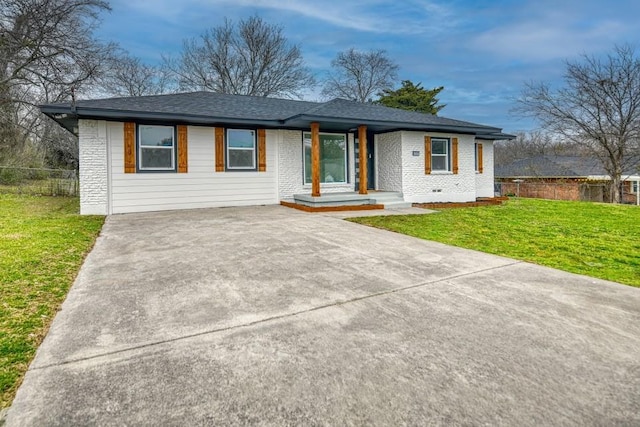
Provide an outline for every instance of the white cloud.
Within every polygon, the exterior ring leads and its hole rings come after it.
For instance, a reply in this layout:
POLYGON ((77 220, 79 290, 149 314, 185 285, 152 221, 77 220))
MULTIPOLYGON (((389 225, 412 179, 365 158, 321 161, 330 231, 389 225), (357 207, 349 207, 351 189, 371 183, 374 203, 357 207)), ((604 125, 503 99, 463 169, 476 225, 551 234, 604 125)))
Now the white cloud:
POLYGON ((495 28, 481 33, 472 40, 471 45, 475 50, 488 52, 498 56, 530 62, 560 58, 570 58, 582 53, 611 48, 617 37, 616 36, 625 30, 624 26, 616 21, 601 22, 589 28, 581 30, 565 25, 543 25, 538 21, 515 23, 505 27, 495 28))
POLYGON ((487 13, 492 26, 473 35, 470 41, 470 48, 478 52, 487 52, 495 56, 529 63, 559 59, 570 59, 584 53, 595 54, 610 50, 615 43, 636 42, 638 38, 636 16, 640 9, 636 0, 620 0, 610 5, 604 3, 600 0, 564 0, 560 3, 556 0, 528 0, 516 5, 515 3, 504 9, 493 8, 487 13))
POLYGON ((416 34, 442 31, 453 23, 452 17, 456 15, 448 7, 438 4, 431 0, 408 0, 396 2, 385 0, 355 0, 351 1, 335 0, 185 0, 178 2, 172 0, 157 0, 153 2, 137 2, 134 7, 142 14, 160 16, 171 21, 176 21, 193 9, 205 10, 222 10, 226 13, 238 7, 276 10, 302 16, 342 28, 374 33, 403 34, 416 34))

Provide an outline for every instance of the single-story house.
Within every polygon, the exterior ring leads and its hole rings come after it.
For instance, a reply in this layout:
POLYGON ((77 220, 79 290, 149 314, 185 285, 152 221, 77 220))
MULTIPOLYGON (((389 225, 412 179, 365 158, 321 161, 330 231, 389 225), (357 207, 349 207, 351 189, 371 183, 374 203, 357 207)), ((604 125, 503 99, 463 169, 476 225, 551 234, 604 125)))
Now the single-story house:
POLYGON ((498 128, 426 114, 339 99, 323 102, 314 102, 201 92, 89 100, 40 106, 42 112, 79 137, 80 199, 82 214, 108 214, 175 209, 272 204, 288 201, 316 204, 337 199, 337 195, 357 195, 361 203, 375 203, 374 190, 393 192, 404 203, 429 202, 465 202, 493 196, 493 141, 512 138, 498 128))
MULTIPOLYGON (((587 200, 605 202, 610 201, 609 186, 611 179, 599 160, 592 157, 582 156, 540 155, 514 161, 503 165, 496 165, 495 170, 496 181, 501 183, 501 195, 516 194, 523 197, 549 198, 567 200, 587 200)), ((623 202, 627 203, 640 204, 640 165, 622 174, 622 184, 623 202)))

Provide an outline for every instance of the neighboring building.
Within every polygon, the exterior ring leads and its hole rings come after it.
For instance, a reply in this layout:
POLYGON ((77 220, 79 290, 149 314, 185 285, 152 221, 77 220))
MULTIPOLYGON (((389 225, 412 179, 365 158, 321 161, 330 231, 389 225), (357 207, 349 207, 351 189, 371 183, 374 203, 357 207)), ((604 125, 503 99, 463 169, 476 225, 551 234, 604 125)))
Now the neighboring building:
POLYGON ((40 106, 43 112, 79 137, 81 214, 102 214, 209 207, 274 204, 284 201, 321 204, 339 195, 358 194, 360 203, 373 203, 376 199, 367 190, 393 191, 406 202, 464 202, 493 196, 493 140, 513 138, 501 133, 501 129, 437 116, 338 99, 323 103, 200 92, 165 95, 79 101, 75 104, 52 104, 40 106))
MULTIPOLYGON (((517 194, 521 197, 531 197, 568 200, 587 200, 605 202, 610 201, 609 188, 611 178, 604 169, 598 159, 582 156, 562 156, 543 155, 519 160, 508 164, 495 166, 495 177, 501 188, 501 195, 517 194)), ((627 171, 623 175, 623 203, 639 203, 640 172, 627 171)))

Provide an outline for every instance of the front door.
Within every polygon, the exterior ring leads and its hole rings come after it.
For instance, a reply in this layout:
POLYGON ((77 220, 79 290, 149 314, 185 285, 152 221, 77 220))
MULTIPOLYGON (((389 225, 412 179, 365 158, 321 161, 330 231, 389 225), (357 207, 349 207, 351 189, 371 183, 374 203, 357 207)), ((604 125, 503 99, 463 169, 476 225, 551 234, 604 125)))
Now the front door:
MULTIPOLYGON (((375 153, 374 134, 370 132, 367 132, 367 189, 371 190, 375 190, 375 153)), ((356 132, 355 137, 355 162, 356 166, 355 171, 355 190, 359 191, 359 171, 360 167, 359 162, 359 143, 356 132)))

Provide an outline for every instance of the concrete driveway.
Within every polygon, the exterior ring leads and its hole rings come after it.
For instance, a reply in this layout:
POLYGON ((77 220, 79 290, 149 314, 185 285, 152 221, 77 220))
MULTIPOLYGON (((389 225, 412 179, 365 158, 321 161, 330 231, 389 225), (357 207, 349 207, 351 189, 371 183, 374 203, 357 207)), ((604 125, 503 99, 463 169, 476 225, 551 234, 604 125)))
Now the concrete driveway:
POLYGON ((274 206, 111 216, 29 370, 7 417, 7 426, 90 425, 211 425, 244 424, 277 425, 636 425, 640 424, 640 289, 620 285, 353 224, 328 215, 311 214, 274 206))

